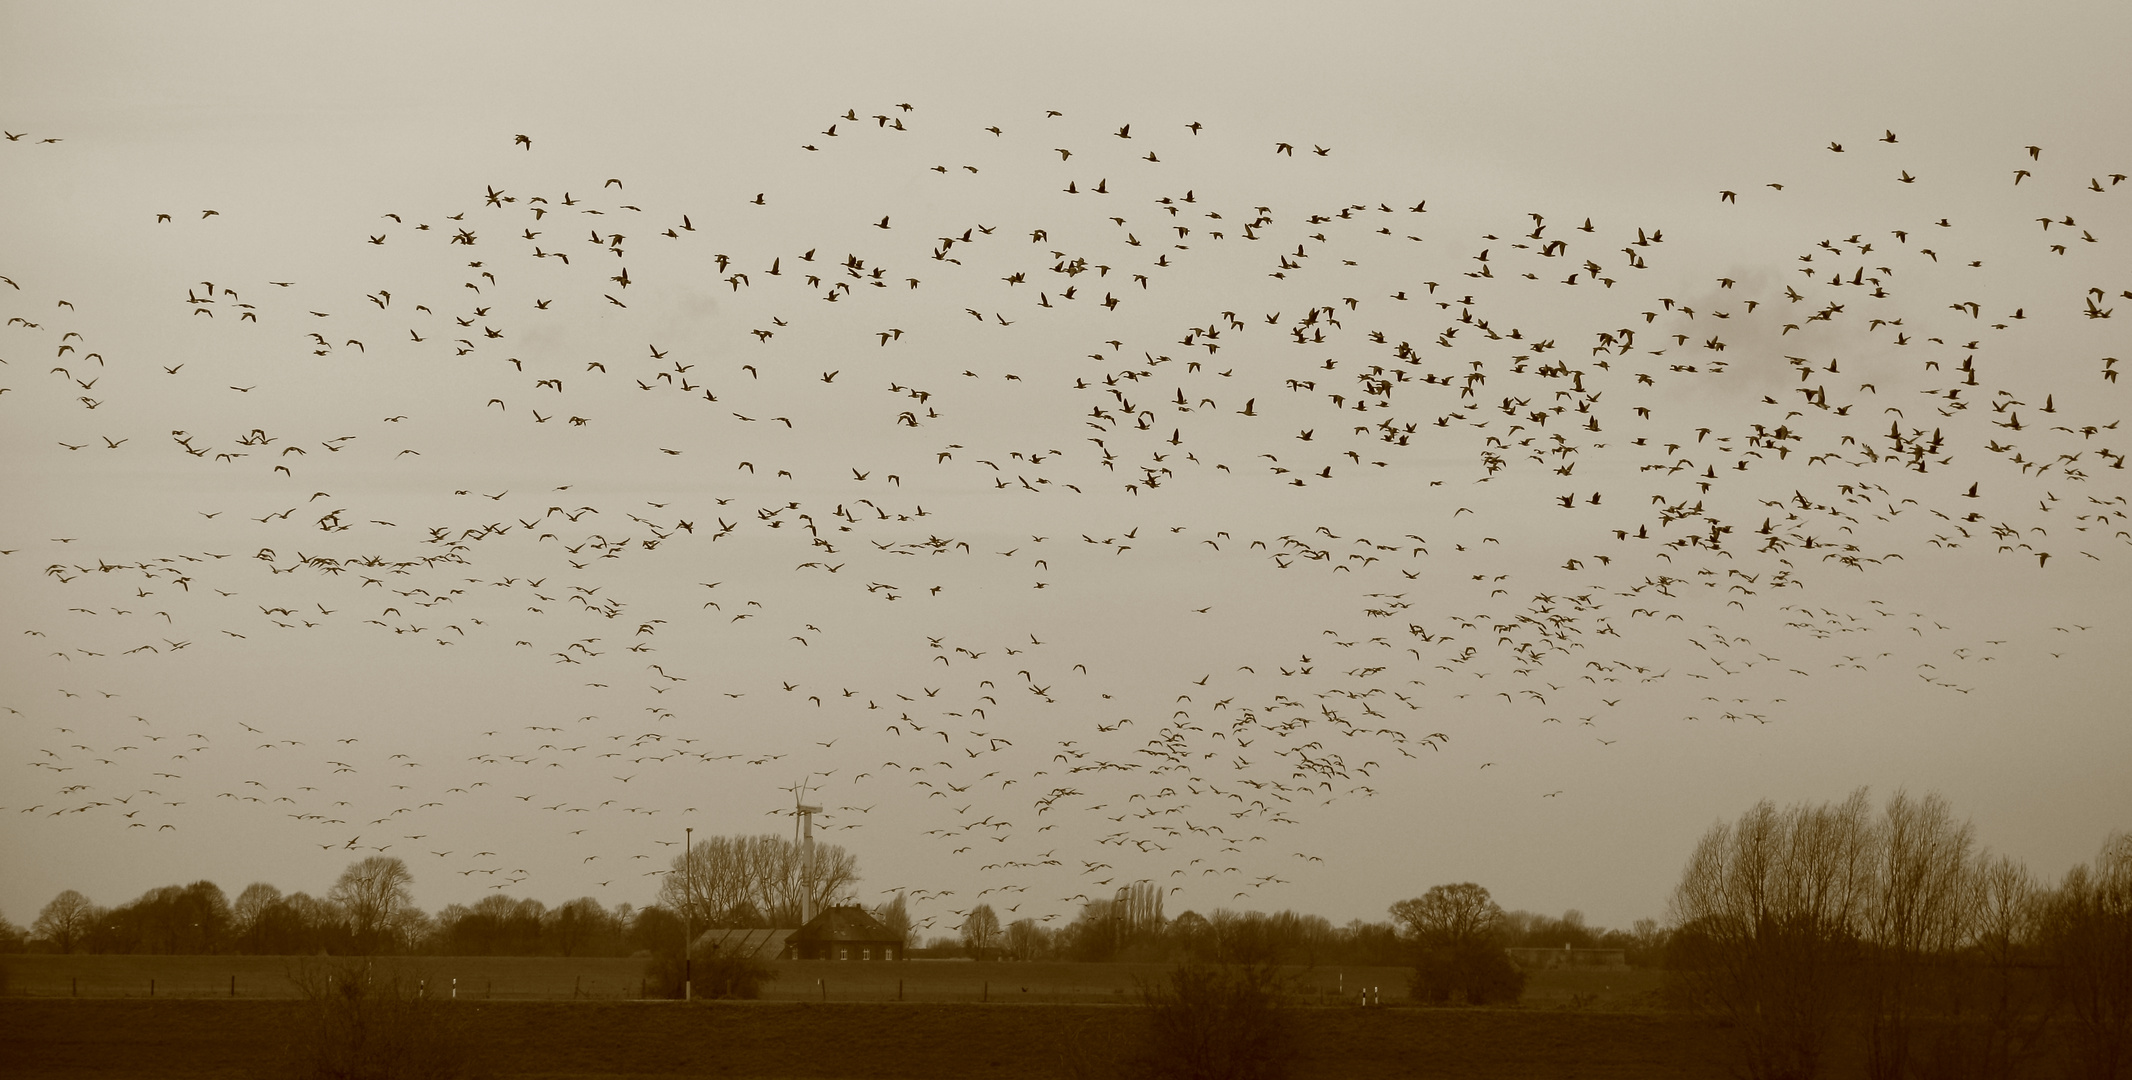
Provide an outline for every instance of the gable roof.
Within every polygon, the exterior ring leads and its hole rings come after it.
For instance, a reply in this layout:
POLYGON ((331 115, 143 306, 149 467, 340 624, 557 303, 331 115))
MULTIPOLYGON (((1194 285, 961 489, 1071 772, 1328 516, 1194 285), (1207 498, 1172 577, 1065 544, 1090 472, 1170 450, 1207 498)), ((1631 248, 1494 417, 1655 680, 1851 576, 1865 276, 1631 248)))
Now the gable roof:
POLYGON ((828 908, 790 935, 788 940, 792 942, 847 941, 900 943, 899 935, 886 927, 858 905, 845 905, 828 908))
POLYGON ((794 931, 778 929, 711 928, 698 935, 694 948, 701 954, 714 953, 730 956, 748 956, 766 959, 775 959, 784 951, 786 940, 794 931))

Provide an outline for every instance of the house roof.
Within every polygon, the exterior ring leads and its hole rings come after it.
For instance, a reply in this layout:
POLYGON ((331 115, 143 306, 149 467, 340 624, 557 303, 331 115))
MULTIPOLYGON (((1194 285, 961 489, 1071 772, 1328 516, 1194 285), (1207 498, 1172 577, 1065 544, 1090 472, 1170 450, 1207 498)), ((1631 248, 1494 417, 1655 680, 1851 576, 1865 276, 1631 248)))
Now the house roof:
POLYGON ((900 943, 900 937, 856 904, 828 908, 790 935, 789 940, 794 943, 829 941, 878 942, 900 943))
POLYGON ((730 956, 749 956, 772 960, 782 954, 787 939, 794 931, 782 929, 712 928, 705 931, 696 938, 694 949, 700 954, 713 953, 730 956))

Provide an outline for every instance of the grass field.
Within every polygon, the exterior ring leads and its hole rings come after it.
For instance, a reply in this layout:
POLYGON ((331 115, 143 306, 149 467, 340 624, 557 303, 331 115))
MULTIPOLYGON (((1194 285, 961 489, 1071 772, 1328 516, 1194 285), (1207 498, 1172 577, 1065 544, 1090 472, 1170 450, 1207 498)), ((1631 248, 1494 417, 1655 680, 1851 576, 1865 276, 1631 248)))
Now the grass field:
MULTIPOLYGON (((497 1001, 445 1005, 480 1067, 497 1080, 605 1080, 618 1077, 867 1078, 1063 1077, 1070 1046, 1102 1053, 1128 1043, 1139 1021, 1137 1010, 1116 1006, 762 1002, 758 1003, 497 1001)), ((1724 1075, 1726 1043, 1710 1024, 1667 1014, 1536 1009, 1347 1008, 1303 1008, 1295 1014, 1302 1036, 1296 1080, 1431 1077, 1489 1080, 1533 1077, 1656 1080, 1724 1075)), ((110 1077, 260 1077, 285 1075, 293 1033, 301 1029, 304 1003, 285 1000, 13 998, 0 1000, 0 1073, 25 1080, 99 1080, 110 1077)))
MULTIPOLYGON (((1134 1000, 1140 980, 1162 978, 1167 965, 932 961, 878 962, 775 962, 776 979, 763 989, 766 1001, 894 1002, 972 1003, 1017 1001, 1051 1004, 1121 1003, 1134 1000)), ((245 956, 19 955, 6 958, 9 995, 42 998, 228 998, 275 998, 297 997, 302 958, 245 956)), ((416 957, 379 961, 402 969, 408 978, 424 980, 435 996, 450 998, 455 988, 460 1000, 634 999, 640 995, 643 961, 625 958, 501 957, 416 957)), ((1541 971, 1529 976, 1526 1005, 1614 1010, 1648 1008, 1658 980, 1655 971, 1541 971)), ((1306 1001, 1329 1002, 1355 998, 1363 987, 1378 986, 1386 1003, 1406 1001, 1406 970, 1397 968, 1325 967, 1296 973, 1306 1001)))

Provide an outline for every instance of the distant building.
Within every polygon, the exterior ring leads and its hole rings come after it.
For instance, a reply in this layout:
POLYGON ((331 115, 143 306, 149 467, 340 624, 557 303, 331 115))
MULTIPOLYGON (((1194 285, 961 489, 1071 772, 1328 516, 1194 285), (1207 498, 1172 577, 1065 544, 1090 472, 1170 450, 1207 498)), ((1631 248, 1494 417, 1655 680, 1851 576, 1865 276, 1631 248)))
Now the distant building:
POLYGON ((781 958, 806 960, 904 960, 905 943, 899 935, 885 926, 859 905, 829 907, 797 930, 789 932, 781 958))
POLYGON ((1564 948, 1559 949, 1543 948, 1510 948, 1506 950, 1513 962, 1524 970, 1541 970, 1570 968, 1592 970, 1617 970, 1626 968, 1625 950, 1605 948, 1564 948))

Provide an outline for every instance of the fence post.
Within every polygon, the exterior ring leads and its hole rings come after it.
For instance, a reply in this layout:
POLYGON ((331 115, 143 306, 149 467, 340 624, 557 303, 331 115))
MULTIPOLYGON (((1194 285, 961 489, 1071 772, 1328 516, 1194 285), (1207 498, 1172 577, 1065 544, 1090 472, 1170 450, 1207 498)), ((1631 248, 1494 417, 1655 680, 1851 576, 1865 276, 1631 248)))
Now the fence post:
POLYGON ((229 997, 234 998, 236 995, 236 977, 233 973, 230 977, 229 997))
POLYGON ((78 997, 78 976, 74 976, 70 978, 70 996, 74 997, 78 997))
POLYGON ((156 988, 156 980, 153 978, 150 979, 149 995, 151 998, 155 996, 156 988))
POLYGON ((904 1001, 904 980, 899 977, 898 984, 898 988, 897 1001, 904 1001))
POLYGON ((989 998, 989 981, 983 981, 981 993, 981 1002, 988 1002, 989 998))

